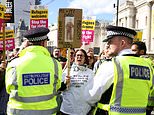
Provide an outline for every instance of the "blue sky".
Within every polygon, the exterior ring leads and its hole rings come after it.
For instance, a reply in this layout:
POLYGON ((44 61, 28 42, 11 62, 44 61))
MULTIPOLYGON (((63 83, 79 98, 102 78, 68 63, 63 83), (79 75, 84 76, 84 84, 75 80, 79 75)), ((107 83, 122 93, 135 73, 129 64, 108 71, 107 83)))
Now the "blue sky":
POLYGON ((112 21, 114 12, 116 11, 116 8, 113 8, 113 4, 116 3, 117 0, 42 0, 42 5, 47 5, 48 7, 49 12, 48 16, 49 20, 49 24, 52 24, 57 23, 58 12, 59 8, 82 8, 83 10, 83 15, 92 16, 96 16, 96 19, 107 20, 108 20, 112 21))

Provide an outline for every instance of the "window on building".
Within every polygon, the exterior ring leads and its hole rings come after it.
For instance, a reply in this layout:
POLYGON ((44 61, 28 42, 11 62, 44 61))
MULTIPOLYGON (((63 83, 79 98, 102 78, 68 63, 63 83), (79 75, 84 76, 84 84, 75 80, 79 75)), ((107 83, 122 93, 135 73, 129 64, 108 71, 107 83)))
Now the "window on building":
POLYGON ((121 19, 119 19, 119 25, 121 25, 121 19))
POLYGON ((137 19, 136 21, 136 28, 138 28, 138 25, 139 21, 137 19))
POLYGON ((94 47, 94 54, 99 55, 100 51, 100 48, 98 47, 94 47))
POLYGON ((147 26, 147 21, 148 19, 146 15, 145 22, 145 26, 147 26))
POLYGON ((125 27, 127 27, 127 17, 125 17, 125 27))

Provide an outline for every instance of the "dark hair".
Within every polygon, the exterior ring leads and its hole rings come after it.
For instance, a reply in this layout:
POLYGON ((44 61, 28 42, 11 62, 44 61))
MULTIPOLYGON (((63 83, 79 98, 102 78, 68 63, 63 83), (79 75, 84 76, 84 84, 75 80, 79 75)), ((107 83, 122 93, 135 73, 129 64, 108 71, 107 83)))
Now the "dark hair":
POLYGON ((41 45, 41 41, 29 41, 29 43, 31 43, 33 45, 41 45))
POLYGON ((61 48, 55 47, 54 46, 53 50, 58 49, 59 49, 61 48))
POLYGON ((83 63, 89 65, 88 57, 86 51, 83 49, 79 49, 75 51, 75 55, 76 57, 76 53, 79 51, 83 52, 85 57, 85 62, 83 63))
POLYGON ((15 51, 17 52, 21 49, 18 47, 14 49, 16 50, 15 51))
MULTIPOLYGON (((75 49, 74 48, 70 48, 71 51, 72 49, 75 53, 75 49)), ((68 52, 68 49, 67 50, 68 52)))
POLYGON ((146 45, 144 42, 140 41, 137 41, 132 44, 133 45, 137 45, 139 50, 144 50, 144 55, 145 55, 147 50, 146 45))

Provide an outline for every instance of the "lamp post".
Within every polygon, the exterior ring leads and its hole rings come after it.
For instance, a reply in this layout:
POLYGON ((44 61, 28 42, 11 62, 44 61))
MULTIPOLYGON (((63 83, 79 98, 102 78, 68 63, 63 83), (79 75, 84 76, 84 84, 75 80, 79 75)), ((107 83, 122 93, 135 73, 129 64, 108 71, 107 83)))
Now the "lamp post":
POLYGON ((119 0, 117 0, 117 5, 114 4, 114 9, 116 6, 116 12, 117 10, 116 17, 116 26, 118 26, 118 18, 119 6, 119 0))
POLYGON ((119 6, 119 0, 117 0, 117 9, 116 22, 116 26, 118 26, 118 18, 119 6))

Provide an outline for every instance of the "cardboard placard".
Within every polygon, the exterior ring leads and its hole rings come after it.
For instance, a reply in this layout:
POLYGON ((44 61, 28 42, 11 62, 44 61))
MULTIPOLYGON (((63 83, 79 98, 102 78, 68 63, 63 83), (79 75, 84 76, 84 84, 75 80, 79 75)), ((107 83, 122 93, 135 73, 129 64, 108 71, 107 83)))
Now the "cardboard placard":
POLYGON ((66 8, 62 9, 59 9, 59 13, 58 28, 58 47, 61 48, 79 48, 81 45, 81 37, 82 33, 81 35, 82 29, 82 9, 77 9, 66 8))

